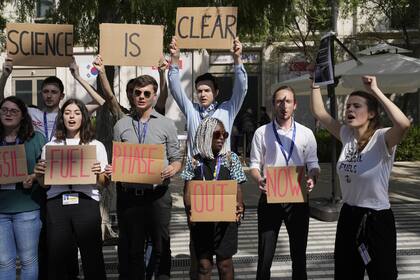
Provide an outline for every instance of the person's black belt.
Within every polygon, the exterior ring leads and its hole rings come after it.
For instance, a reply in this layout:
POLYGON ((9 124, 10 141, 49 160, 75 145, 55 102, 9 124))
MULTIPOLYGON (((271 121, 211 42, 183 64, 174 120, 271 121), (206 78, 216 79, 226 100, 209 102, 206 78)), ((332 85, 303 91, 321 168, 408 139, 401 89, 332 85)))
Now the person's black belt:
POLYGON ((143 196, 166 191, 168 188, 168 186, 162 186, 160 185, 153 188, 149 188, 137 187, 139 188, 133 187, 128 187, 120 186, 119 188, 122 192, 131 194, 135 196, 143 196))

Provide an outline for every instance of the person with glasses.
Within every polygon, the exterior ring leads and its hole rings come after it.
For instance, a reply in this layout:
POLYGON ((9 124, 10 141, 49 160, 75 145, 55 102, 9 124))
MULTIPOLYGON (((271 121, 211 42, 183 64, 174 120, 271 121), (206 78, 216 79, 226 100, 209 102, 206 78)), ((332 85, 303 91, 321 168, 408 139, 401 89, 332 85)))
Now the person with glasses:
MULTIPOLYGON (((128 92, 128 97, 131 107, 130 115, 119 120, 114 127, 114 141, 144 144, 163 144, 165 148, 164 160, 166 165, 161 174, 162 183, 157 185, 122 182, 117 189, 117 214, 119 230, 118 252, 119 266, 119 279, 145 279, 144 251, 147 231, 150 233, 153 246, 153 262, 155 279, 170 279, 171 261, 169 226, 171 215, 172 200, 168 187, 171 179, 181 168, 181 159, 176 128, 174 122, 155 111, 153 106, 156 101, 158 85, 155 79, 147 74, 138 77, 132 82, 133 90, 128 92)), ((111 176, 112 166, 108 165, 107 171, 111 176)))
POLYGON ((0 103, 0 146, 24 145, 27 164, 28 175, 24 181, 14 184, 0 184, 0 279, 5 280, 13 280, 17 279, 16 272, 16 260, 19 256, 21 266, 20 279, 25 280, 38 280, 38 245, 41 228, 40 209, 40 205, 42 198, 42 190, 36 180, 34 172, 34 167, 41 154, 41 150, 46 141, 44 136, 40 132, 35 132, 27 109, 23 101, 13 95, 4 99, 0 103))
MULTIPOLYGON (((46 78, 42 81, 40 93, 39 93, 42 98, 43 104, 38 104, 42 109, 31 107, 28 108, 28 112, 32 120, 33 126, 35 130, 43 134, 48 141, 51 141, 55 133, 57 116, 60 108, 60 102, 65 98, 64 87, 62 80, 55 76, 51 76, 46 78)), ((79 68, 74 59, 69 66, 70 71, 72 75, 82 86, 89 94, 93 101, 89 104, 86 105, 86 106, 90 115, 97 110, 105 101, 79 74, 79 68)), ((43 227, 41 232, 40 245, 40 278, 46 278, 43 273, 46 272, 45 257, 45 217, 45 210, 44 203, 41 203, 41 218, 43 221, 43 227)), ((7 57, 3 65, 3 71, 0 80, 0 100, 4 98, 4 91, 7 80, 13 70, 13 58, 7 57)), ((78 262, 68 265, 73 267, 70 278, 76 278, 79 273, 79 267, 78 262)), ((77 247, 74 247, 74 253, 77 257, 77 247)))
POLYGON ((69 271, 68 263, 74 263, 77 259, 77 255, 74 255, 74 248, 80 248, 84 279, 106 279, 102 247, 101 220, 99 205, 100 196, 98 187, 105 187, 109 182, 104 172, 108 162, 107 155, 104 145, 94 138, 94 133, 91 121, 86 107, 79 99, 68 99, 64 104, 57 117, 57 126, 53 139, 43 147, 41 159, 36 166, 35 172, 40 182, 47 190, 46 217, 47 227, 47 263, 48 279, 68 279, 69 271), (65 145, 90 145, 95 147, 96 153, 96 162, 91 165, 91 172, 96 174, 96 184, 72 185, 67 184, 47 186, 43 183, 46 169, 46 146, 61 146, 65 145), (69 197, 77 198, 67 203, 69 197))
MULTIPOLYGON (((194 146, 194 138, 198 127, 202 120, 210 116, 217 118, 222 122, 227 132, 231 134, 235 118, 243 103, 246 96, 248 84, 248 76, 241 59, 242 51, 242 45, 238 38, 234 39, 232 51, 234 63, 234 76, 235 76, 231 99, 220 104, 215 100, 219 94, 218 84, 215 77, 209 73, 205 73, 197 77, 195 81, 195 87, 198 103, 192 102, 185 92, 181 85, 180 71, 179 67, 180 63, 180 50, 177 44, 177 38, 174 36, 169 46, 169 50, 171 55, 171 61, 168 74, 168 83, 170 91, 175 101, 186 118, 187 138, 187 156, 191 157, 198 153, 193 150, 194 146)), ((192 279, 197 279, 197 261, 194 255, 193 243, 190 243, 190 256, 191 260, 190 275, 192 279)), ((228 150, 231 150, 230 137, 226 140, 228 150)))
POLYGON ((298 203, 267 203, 265 169, 270 166, 276 167, 291 166, 304 166, 306 171, 306 182, 299 182, 305 184, 309 192, 313 189, 320 171, 317 155, 317 144, 312 130, 302 125, 295 120, 294 115, 297 105, 294 90, 287 86, 281 86, 274 91, 272 98, 273 109, 275 117, 273 121, 258 128, 255 133, 252 142, 250 160, 251 175, 258 184, 261 194, 258 205, 258 262, 256 279, 261 280, 270 279, 270 271, 276 248, 277 240, 283 220, 289 236, 290 252, 292 263, 292 280, 307 280, 306 263, 306 252, 309 224, 309 207, 308 202, 298 203))
POLYGON ((222 122, 215 118, 210 117, 203 120, 198 126, 194 142, 195 150, 199 152, 192 158, 188 158, 184 169, 180 176, 186 181, 197 180, 235 180, 238 182, 237 199, 237 222, 190 222, 191 208, 190 194, 186 188, 184 190, 184 200, 188 214, 188 221, 190 224, 190 237, 193 241, 195 254, 199 262, 198 275, 198 279, 210 279, 211 277, 213 262, 213 256, 216 255, 216 262, 219 274, 219 279, 234 280, 234 270, 232 256, 237 252, 238 242, 238 225, 243 214, 244 209, 242 191, 240 185, 246 181, 246 177, 242 168, 239 158, 235 153, 228 151, 227 144, 227 139, 230 135, 226 131, 222 122))

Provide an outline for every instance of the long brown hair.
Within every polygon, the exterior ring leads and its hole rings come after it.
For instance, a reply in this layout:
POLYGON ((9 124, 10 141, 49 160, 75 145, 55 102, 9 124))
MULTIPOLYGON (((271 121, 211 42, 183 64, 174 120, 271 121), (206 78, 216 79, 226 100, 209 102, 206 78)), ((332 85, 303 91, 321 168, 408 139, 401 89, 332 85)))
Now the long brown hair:
POLYGON ((55 134, 56 139, 62 141, 66 140, 67 130, 64 123, 64 112, 67 106, 71 104, 75 104, 80 110, 82 115, 82 119, 80 129, 79 128, 80 134, 80 144, 87 144, 93 140, 94 136, 92 124, 89 116, 88 111, 84 103, 78 99, 72 98, 66 101, 63 105, 57 117, 57 122, 55 134))
POLYGON ((350 94, 350 96, 358 96, 363 98, 367 101, 366 102, 368 108, 368 112, 373 113, 374 113, 374 117, 371 119, 369 121, 368 127, 366 132, 359 138, 357 146, 359 152, 361 152, 367 144, 372 136, 375 132, 376 130, 382 127, 382 125, 380 119, 380 110, 379 112, 380 106, 378 101, 375 97, 368 93, 363 91, 355 91, 350 94))
MULTIPOLYGON (((18 106, 18 107, 22 114, 22 118, 17 136, 21 142, 24 142, 32 137, 34 133, 34 129, 33 127, 32 120, 29 114, 26 106, 24 102, 19 98, 15 96, 9 96, 1 101, 0 104, 0 108, 7 101, 11 102, 18 106)), ((7 136, 5 134, 5 130, 2 123, 0 121, 0 140, 5 140, 3 139, 7 136)))

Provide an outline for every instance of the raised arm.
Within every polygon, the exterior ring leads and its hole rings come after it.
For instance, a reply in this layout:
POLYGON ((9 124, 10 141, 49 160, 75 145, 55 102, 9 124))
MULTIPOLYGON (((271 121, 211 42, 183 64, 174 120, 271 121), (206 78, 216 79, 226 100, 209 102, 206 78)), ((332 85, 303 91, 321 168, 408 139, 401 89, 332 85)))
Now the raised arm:
POLYGON ((92 88, 88 82, 81 78, 81 77, 79 73, 79 67, 76 63, 74 58, 72 59, 74 60, 70 63, 69 68, 72 75, 82 86, 88 93, 92 98, 96 104, 87 104, 86 106, 90 114, 97 110, 97 109, 105 103, 105 100, 92 88))
POLYGON ((334 137, 341 141, 340 136, 340 128, 341 126, 340 122, 335 119, 329 114, 325 108, 323 100, 321 94, 321 90, 319 86, 311 85, 312 91, 310 95, 310 106, 312 114, 334 137))
POLYGON ((165 71, 168 65, 168 63, 164 57, 160 60, 158 68, 160 85, 160 94, 155 106, 155 110, 159 113, 163 115, 165 115, 165 110, 166 102, 168 95, 168 89, 165 76, 165 71))
POLYGON ((247 93, 248 82, 247 77, 247 73, 242 63, 241 57, 242 53, 242 45, 238 38, 235 38, 233 45, 232 52, 233 53, 234 65, 235 77, 232 95, 231 99, 228 101, 226 106, 228 106, 230 111, 230 116, 233 120, 239 111, 242 105, 247 93))
POLYGON ((4 95, 4 91, 7 81, 8 78, 12 72, 13 68, 13 62, 12 58, 6 57, 3 67, 2 74, 0 78, 0 100, 3 100, 5 96, 4 95))
POLYGON ((181 83, 179 73, 179 65, 180 51, 177 45, 176 37, 174 35, 171 42, 169 46, 169 50, 171 55, 171 61, 170 68, 168 74, 168 78, 169 88, 174 99, 177 104, 185 116, 190 112, 193 112, 194 108, 192 102, 186 95, 184 91, 181 86, 181 83))
POLYGON ((93 63, 94 67, 98 69, 99 75, 99 79, 103 90, 104 96, 105 99, 110 109, 111 113, 116 120, 120 119, 121 118, 125 115, 120 106, 114 94, 107 77, 106 75, 105 66, 104 66, 102 57, 99 55, 97 55, 93 63))
POLYGON ((366 89, 370 93, 377 98, 377 99, 382 105, 388 116, 394 125, 386 132, 385 136, 385 140, 389 151, 395 146, 401 142, 404 137, 410 126, 410 121, 398 107, 389 99, 384 95, 382 91, 378 88, 376 78, 375 76, 363 76, 362 79, 366 89))

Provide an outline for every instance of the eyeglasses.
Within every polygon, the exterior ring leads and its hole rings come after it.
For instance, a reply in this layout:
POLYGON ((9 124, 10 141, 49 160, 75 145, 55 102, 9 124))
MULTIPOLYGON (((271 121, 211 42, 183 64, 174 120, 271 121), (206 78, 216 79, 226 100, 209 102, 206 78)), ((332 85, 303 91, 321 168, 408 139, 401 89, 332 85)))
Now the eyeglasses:
POLYGON ((135 97, 140 97, 143 92, 144 97, 146 98, 150 98, 152 94, 150 91, 144 91, 138 90, 134 90, 133 93, 135 97))
POLYGON ((213 139, 218 139, 222 136, 225 140, 226 139, 229 137, 229 133, 225 131, 214 131, 213 134, 213 139))
POLYGON ((0 114, 3 115, 7 115, 9 112, 11 116, 17 116, 21 111, 17 109, 9 109, 5 107, 4 107, 0 109, 0 114))

